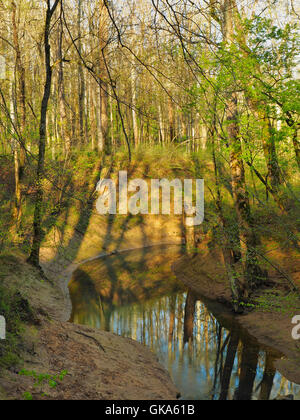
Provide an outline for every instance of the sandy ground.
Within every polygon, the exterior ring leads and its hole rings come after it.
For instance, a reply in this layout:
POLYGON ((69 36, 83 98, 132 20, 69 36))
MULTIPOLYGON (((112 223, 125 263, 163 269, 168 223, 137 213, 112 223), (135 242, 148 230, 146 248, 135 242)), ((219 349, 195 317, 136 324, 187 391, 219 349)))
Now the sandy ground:
POLYGON ((67 323, 49 322, 43 322, 39 330, 38 338, 32 341, 27 339, 28 350, 25 362, 26 370, 41 373, 59 374, 67 370, 65 378, 61 381, 57 381, 57 387, 51 388, 46 382, 41 386, 35 387, 33 378, 10 373, 5 377, 1 379, 1 386, 9 399, 20 399, 26 392, 31 394, 34 400, 48 399, 61 400, 154 400, 176 399, 178 392, 170 380, 168 373, 160 366, 154 354, 133 340, 121 338, 115 335, 67 323))
POLYGON ((22 399, 24 393, 30 393, 34 399, 85 400, 113 399, 120 400, 150 400, 154 399, 169 400, 175 400, 178 396, 178 391, 173 384, 168 373, 158 362, 156 357, 149 349, 134 341, 108 333, 81 326, 59 321, 60 316, 65 315, 64 307, 65 299, 58 283, 46 281, 41 282, 38 272, 26 263, 20 256, 16 261, 7 261, 8 274, 5 281, 9 283, 11 288, 16 288, 28 300, 36 315, 36 320, 33 325, 26 325, 21 354, 25 366, 0 373, 0 400, 14 399, 22 399), (17 375, 21 368, 41 374, 57 375, 64 371, 68 372, 64 379, 53 389, 46 384, 36 387, 34 378, 17 375))

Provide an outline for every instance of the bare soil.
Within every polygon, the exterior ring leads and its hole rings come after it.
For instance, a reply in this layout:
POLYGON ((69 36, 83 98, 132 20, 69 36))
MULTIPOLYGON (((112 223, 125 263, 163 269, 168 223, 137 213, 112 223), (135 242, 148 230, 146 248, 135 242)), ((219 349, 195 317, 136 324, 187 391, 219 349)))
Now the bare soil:
POLYGON ((166 399, 175 400, 178 395, 178 391, 173 384, 168 373, 159 363, 155 355, 147 348, 132 340, 120 337, 112 334, 58 320, 64 312, 63 307, 65 299, 58 283, 46 280, 42 280, 38 271, 27 264, 20 255, 17 259, 7 259, 5 282, 12 289, 18 290, 29 303, 35 315, 36 321, 31 325, 24 325, 24 329, 22 348, 19 349, 21 359, 25 362, 15 368, 0 372, 0 400, 17 400, 22 399, 25 393, 29 393, 35 400, 44 399, 73 400, 94 400, 109 399, 124 400, 130 399, 139 400, 166 399), (22 376, 18 374, 21 368, 27 371, 34 371, 38 374, 58 375, 65 370, 68 375, 53 388, 49 387, 46 383, 41 386, 35 386, 35 380, 30 376, 22 376))
POLYGON ((52 388, 45 383, 37 387, 33 378, 19 375, 15 372, 7 372, 1 379, 2 399, 21 399, 25 393, 30 393, 34 400, 52 399, 59 400, 161 400, 169 399, 175 400, 178 392, 172 383, 168 374, 158 362, 154 354, 133 340, 121 338, 115 335, 68 323, 50 322, 43 322, 38 330, 38 334, 35 338, 27 335, 25 367, 27 371, 34 371, 38 373, 49 373, 53 375, 67 371, 65 378, 52 388))

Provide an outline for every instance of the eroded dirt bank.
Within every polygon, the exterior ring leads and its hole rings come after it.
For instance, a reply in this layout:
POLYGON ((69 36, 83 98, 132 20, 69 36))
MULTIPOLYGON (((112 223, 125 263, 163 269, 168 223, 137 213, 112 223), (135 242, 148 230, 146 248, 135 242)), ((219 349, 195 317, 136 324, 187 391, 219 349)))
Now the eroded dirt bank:
POLYGON ((180 220, 164 220, 158 221, 155 217, 147 221, 123 219, 120 229, 110 220, 94 213, 90 218, 85 231, 79 230, 76 218, 71 218, 66 225, 63 237, 54 229, 49 233, 41 252, 42 266, 48 280, 42 280, 40 273, 27 264, 23 256, 5 260, 5 283, 10 290, 17 290, 29 303, 36 317, 32 325, 24 325, 23 341, 19 356, 24 362, 21 367, 28 371, 33 371, 39 374, 57 375, 64 371, 68 372, 62 381, 54 388, 45 385, 46 389, 34 386, 35 381, 32 377, 18 375, 20 367, 0 372, 0 399, 22 399, 25 394, 37 399, 134 399, 150 400, 155 399, 170 400, 178 398, 178 393, 167 371, 159 364, 155 355, 147 348, 136 342, 115 335, 68 323, 71 312, 71 304, 68 291, 68 282, 73 271, 84 261, 113 252, 165 243, 178 243, 182 242, 180 220))
POLYGON ((41 264, 46 276, 52 280, 63 292, 62 297, 64 301, 53 315, 55 319, 62 321, 69 321, 71 314, 71 303, 69 295, 68 284, 73 272, 83 263, 98 257, 128 250, 148 247, 165 244, 181 244, 183 236, 182 217, 156 216, 151 215, 134 217, 130 215, 126 217, 121 216, 111 217, 100 216, 93 207, 93 209, 84 223, 81 217, 73 208, 66 217, 63 232, 55 226, 46 237, 41 250, 41 264))
POLYGON ((118 399, 122 400, 131 399, 176 399, 178 392, 173 384, 167 371, 159 364, 155 355, 145 347, 132 340, 119 337, 113 334, 100 331, 59 321, 57 319, 64 301, 61 291, 57 284, 45 280, 41 282, 40 273, 24 262, 23 257, 7 258, 5 283, 10 285, 11 290, 18 290, 29 304, 34 315, 31 321, 23 325, 23 338, 21 347, 17 350, 21 362, 20 367, 1 371, 0 386, 0 399, 21 399, 29 395, 35 399, 61 399, 65 400, 74 399, 118 399), (31 376, 22 376, 18 374, 21 368, 29 372, 33 371, 39 374, 55 375, 67 372, 66 376, 54 388, 45 383, 40 386, 35 386, 36 380, 31 376))
MULTIPOLYGON (((269 346, 283 354, 282 359, 277 361, 275 368, 289 380, 300 385, 300 343, 292 338, 292 317, 296 314, 300 315, 300 298, 290 293, 285 280, 274 270, 270 270, 270 284, 265 289, 258 292, 251 298, 255 308, 248 309, 244 315, 236 315, 236 320, 263 345, 269 346)), ((193 257, 184 256, 172 266, 176 276, 199 295, 212 301, 216 301, 224 304, 224 313, 232 313, 230 304, 231 294, 227 279, 224 273, 221 252, 215 249, 209 250, 205 242, 201 247, 198 254, 193 257)), ((270 259, 276 261, 293 279, 296 284, 300 286, 300 266, 299 257, 291 252, 277 251, 268 253, 270 259)))
POLYGON ((45 383, 37 388, 32 377, 21 376, 14 372, 7 372, 1 379, 1 399, 23 399, 26 392, 30 394, 34 400, 46 399, 73 400, 100 400, 105 399, 128 400, 175 399, 178 393, 166 371, 161 367, 152 353, 133 340, 124 339, 109 333, 102 332, 68 323, 43 322, 38 329, 38 335, 31 339, 27 336, 26 351, 22 354, 26 355, 25 366, 26 370, 41 373, 60 374, 64 371, 68 372, 63 380, 54 388, 45 383))

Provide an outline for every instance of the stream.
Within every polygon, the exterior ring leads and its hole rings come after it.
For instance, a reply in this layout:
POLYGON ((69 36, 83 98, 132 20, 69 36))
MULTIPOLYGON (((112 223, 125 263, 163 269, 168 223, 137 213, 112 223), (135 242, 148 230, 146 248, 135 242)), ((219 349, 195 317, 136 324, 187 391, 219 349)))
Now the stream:
POLYGON ((290 382, 274 369, 274 362, 283 356, 276 351, 263 346, 238 325, 231 313, 221 305, 207 301, 186 288, 174 275, 171 269, 173 262, 181 256, 183 251, 180 246, 158 246, 118 254, 88 262, 75 271, 69 285, 70 294, 73 306, 71 322, 112 332, 122 336, 131 338, 151 348, 161 363, 169 372, 184 400, 237 400, 289 398, 300 400, 300 386, 290 382))

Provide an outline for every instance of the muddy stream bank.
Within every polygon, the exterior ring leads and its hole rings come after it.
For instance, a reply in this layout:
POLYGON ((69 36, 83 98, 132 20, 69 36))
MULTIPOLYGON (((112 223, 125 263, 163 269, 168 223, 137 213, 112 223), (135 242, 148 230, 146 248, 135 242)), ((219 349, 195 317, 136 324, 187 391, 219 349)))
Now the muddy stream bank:
MULTIPOLYGON (((256 338, 232 314, 224 305, 208 299, 180 280, 181 274, 178 270, 178 265, 184 251, 182 247, 164 245, 119 253, 92 260, 80 266, 73 274, 69 286, 72 303, 72 313, 70 321, 75 324, 84 325, 104 331, 108 331, 135 340, 148 347, 157 355, 159 361, 169 372, 183 399, 234 399, 238 400, 287 398, 300 399, 300 386, 289 378, 288 371, 281 366, 287 358, 279 349, 256 338), (175 267, 176 277, 173 270, 175 263, 175 267)), ((203 276, 197 279, 200 284, 207 280, 203 276)))

